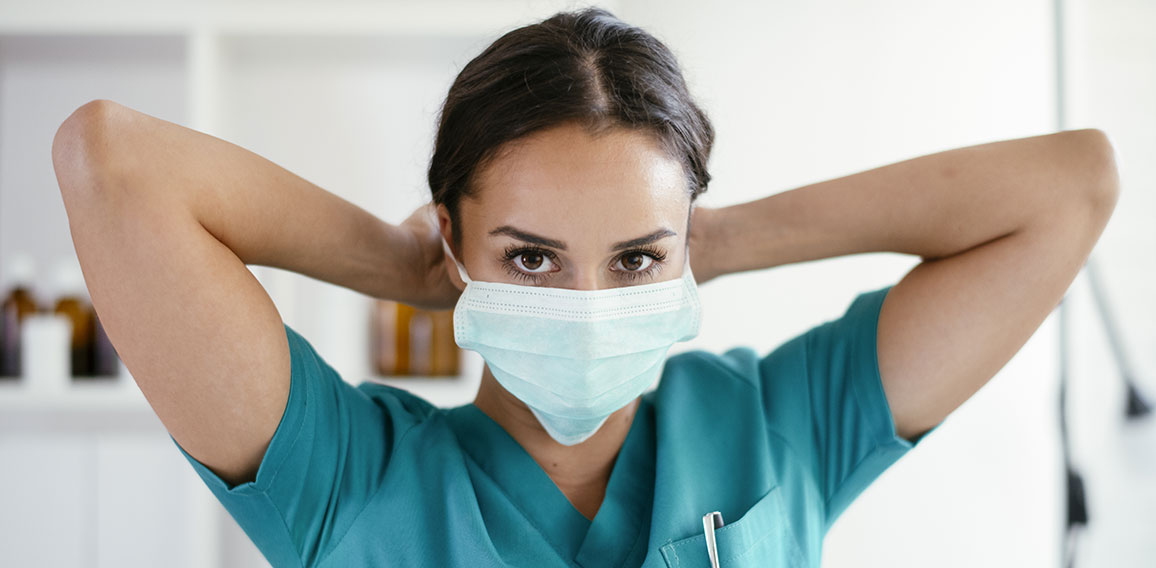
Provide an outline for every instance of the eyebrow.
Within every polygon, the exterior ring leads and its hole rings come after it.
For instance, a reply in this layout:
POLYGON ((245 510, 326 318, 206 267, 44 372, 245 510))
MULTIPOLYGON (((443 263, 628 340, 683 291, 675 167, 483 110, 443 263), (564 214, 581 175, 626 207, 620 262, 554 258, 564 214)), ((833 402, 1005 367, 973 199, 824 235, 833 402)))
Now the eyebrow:
MULTIPOLYGON (((490 230, 489 235, 493 236, 504 234, 525 241, 561 250, 567 250, 566 243, 531 233, 506 225, 490 230)), ((615 251, 636 247, 656 241, 669 236, 674 236, 678 234, 669 228, 662 228, 644 236, 619 242, 612 245, 610 250, 615 251)))

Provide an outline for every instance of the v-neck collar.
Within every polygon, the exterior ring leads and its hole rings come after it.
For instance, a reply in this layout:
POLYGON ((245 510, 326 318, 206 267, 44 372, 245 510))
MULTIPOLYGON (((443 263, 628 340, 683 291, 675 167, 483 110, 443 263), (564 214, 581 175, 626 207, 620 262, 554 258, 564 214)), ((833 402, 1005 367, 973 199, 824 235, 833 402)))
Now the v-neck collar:
POLYGON ((620 566, 630 557, 642 558, 635 549, 648 543, 650 513, 653 503, 655 448, 653 402, 644 397, 640 400, 630 428, 613 466, 604 499, 594 519, 589 521, 576 509, 536 461, 497 423, 472 403, 450 409, 446 414, 462 448, 503 491, 511 502, 548 542, 565 562, 588 568, 620 566))

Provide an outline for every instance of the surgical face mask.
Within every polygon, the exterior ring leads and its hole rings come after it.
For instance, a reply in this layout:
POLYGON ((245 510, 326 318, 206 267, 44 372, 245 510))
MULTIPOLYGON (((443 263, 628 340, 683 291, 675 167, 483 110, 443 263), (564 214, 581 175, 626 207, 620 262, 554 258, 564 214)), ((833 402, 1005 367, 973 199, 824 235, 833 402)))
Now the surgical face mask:
POLYGON ((563 445, 576 445, 593 435, 611 414, 642 394, 658 378, 671 345, 698 336, 702 312, 687 253, 680 279, 599 290, 580 290, 471 280, 443 238, 442 244, 447 256, 453 260, 466 287, 458 300, 453 315, 455 340, 460 347, 479 353, 501 385, 527 405, 550 436, 563 445))

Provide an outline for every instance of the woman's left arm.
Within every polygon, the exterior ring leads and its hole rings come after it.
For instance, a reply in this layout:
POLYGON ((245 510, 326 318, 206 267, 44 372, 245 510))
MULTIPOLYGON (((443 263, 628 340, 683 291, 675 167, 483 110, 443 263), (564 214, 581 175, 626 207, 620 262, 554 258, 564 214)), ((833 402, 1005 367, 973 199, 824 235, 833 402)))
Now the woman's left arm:
POLYGON ((922 261, 889 290, 879 313, 877 351, 882 382, 899 435, 910 440, 936 425, 994 376, 1028 340, 1064 296, 1108 222, 1118 198, 1119 184, 1113 147, 1102 130, 1086 129, 995 142, 943 151, 779 193, 758 200, 717 209, 696 208, 690 233, 693 270, 700 282, 726 274, 857 253, 890 251, 921 256, 922 261))

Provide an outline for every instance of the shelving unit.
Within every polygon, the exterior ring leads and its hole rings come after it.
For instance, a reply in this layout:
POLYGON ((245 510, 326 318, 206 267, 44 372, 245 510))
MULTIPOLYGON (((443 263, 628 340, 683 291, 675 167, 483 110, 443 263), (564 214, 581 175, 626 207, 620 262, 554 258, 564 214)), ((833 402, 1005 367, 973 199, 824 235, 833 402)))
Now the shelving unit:
MULTIPOLYGON (((58 392, 47 392, 31 387, 22 380, 0 380, 0 432, 7 433, 25 431, 65 433, 74 432, 91 433, 107 431, 120 432, 127 426, 140 425, 145 428, 153 428, 152 421, 118 421, 120 417, 155 416, 152 408, 130 375, 126 373, 114 378, 83 379, 58 392)), ((407 390, 439 406, 447 407, 465 404, 472 400, 480 378, 482 361, 475 353, 468 352, 461 374, 456 376, 371 376, 365 378, 365 382, 386 385, 407 390)))
MULTIPOLYGON (((429 196, 422 183, 437 107, 456 71, 484 45, 508 28, 563 7, 561 3, 436 1, 375 3, 359 2, 278 4, 204 5, 133 5, 131 10, 80 2, 44 2, 7 10, 0 19, 0 205, 0 260, 17 250, 29 250, 39 259, 74 255, 66 217, 51 189, 56 186, 50 164, 43 159, 59 120, 88 99, 106 98, 252 149, 391 222, 399 222, 429 196), (351 145, 345 162, 316 152, 344 139, 351 145)), ((452 388, 452 380, 434 378, 427 390, 420 378, 371 377, 361 321, 370 299, 284 270, 251 265, 287 323, 300 330, 341 374, 440 394, 452 388)), ((64 395, 69 402, 0 385, 0 407, 59 405, 129 405, 146 403, 130 380, 128 394, 64 395)))
POLYGON ((19 411, 36 412, 64 412, 81 409, 107 410, 112 411, 147 409, 151 412, 142 393, 131 380, 107 379, 102 378, 90 383, 78 383, 59 393, 40 392, 16 381, 0 381, 0 412, 7 413, 19 411))
MULTIPOLYGON (((37 287, 46 290, 47 261, 76 254, 48 152, 58 124, 81 104, 100 97, 221 138, 264 156, 391 223, 398 223, 429 198, 425 177, 438 108, 459 68, 501 33, 568 7, 564 2, 468 1, 166 3, 50 1, 0 5, 0 272, 7 255, 26 250, 39 261, 37 287)), ((166 431, 124 366, 115 382, 79 384, 60 392, 44 392, 26 383, 0 382, 0 463, 36 464, 30 468, 4 468, 0 483, 25 488, 28 498, 17 497, 0 508, 0 525, 21 527, 1 561, 11 565, 182 566, 268 566, 264 559, 174 449, 166 431), (47 534, 68 534, 73 541, 36 544, 47 534), (52 525, 38 526, 44 510, 54 510, 52 525), (172 521, 155 523, 158 513, 172 521)), ((250 266, 287 324, 299 331, 343 378, 354 385, 362 380, 403 388, 443 407, 471 402, 481 376, 482 359, 466 351, 458 378, 377 377, 370 368, 367 324, 371 298, 280 269, 250 266)))

